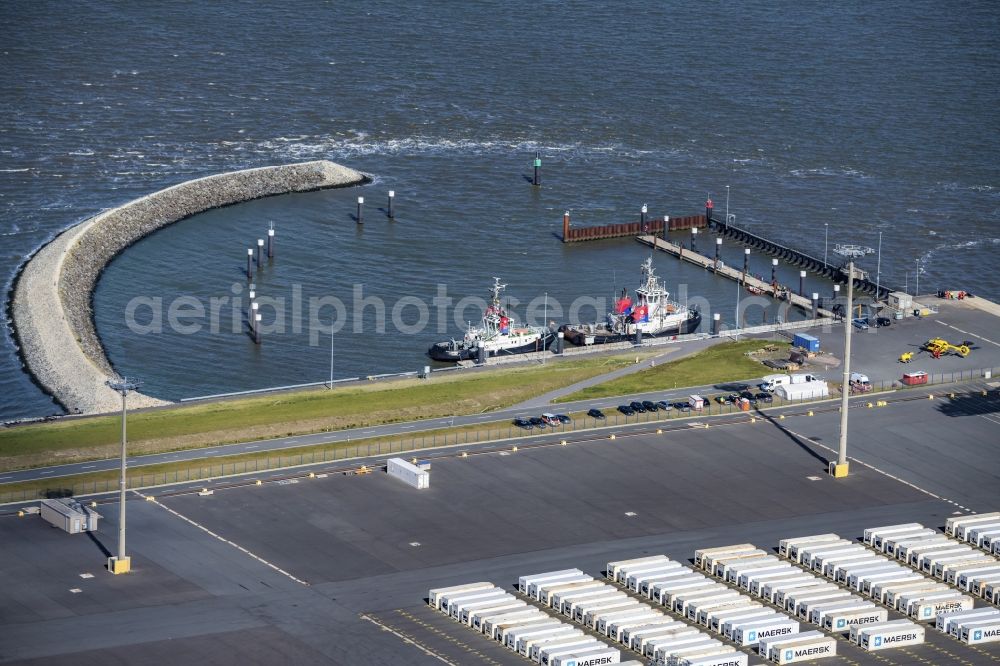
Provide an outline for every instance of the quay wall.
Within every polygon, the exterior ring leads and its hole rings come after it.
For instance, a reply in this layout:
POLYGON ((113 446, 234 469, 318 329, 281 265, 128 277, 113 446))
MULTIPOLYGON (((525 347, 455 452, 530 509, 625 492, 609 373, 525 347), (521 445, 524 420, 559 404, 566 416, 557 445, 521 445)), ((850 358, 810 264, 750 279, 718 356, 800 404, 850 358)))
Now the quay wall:
MULTIPOLYGON (((120 409, 121 397, 105 385, 105 381, 116 376, 95 330, 92 306, 93 291, 104 268, 117 254, 144 237, 165 226, 207 210, 274 195, 354 185, 370 181, 367 175, 325 160, 236 171, 195 179, 149 194, 85 220, 61 233, 24 263, 12 289, 10 307, 14 333, 23 362, 35 380, 71 413, 101 413, 120 409)), ((165 404, 162 400, 136 391, 129 396, 129 407, 145 407, 165 404)))

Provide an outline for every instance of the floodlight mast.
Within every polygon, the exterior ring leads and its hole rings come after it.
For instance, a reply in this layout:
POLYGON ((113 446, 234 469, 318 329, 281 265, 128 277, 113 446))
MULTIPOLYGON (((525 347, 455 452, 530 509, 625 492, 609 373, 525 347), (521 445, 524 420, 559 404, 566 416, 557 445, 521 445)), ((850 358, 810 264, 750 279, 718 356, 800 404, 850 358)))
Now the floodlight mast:
POLYGON ((126 399, 129 392, 137 389, 143 383, 136 378, 120 377, 122 378, 107 381, 106 385, 115 391, 121 394, 122 398, 120 473, 119 524, 118 555, 108 558, 108 568, 111 573, 116 574, 128 573, 130 569, 130 559, 125 552, 126 500, 127 478, 126 472, 127 442, 126 428, 127 408, 126 399))
POLYGON ((872 248, 855 245, 847 245, 837 244, 834 249, 835 253, 848 259, 847 272, 848 283, 847 298, 847 316, 845 320, 845 345, 844 364, 842 387, 839 449, 837 462, 831 466, 831 473, 837 478, 848 476, 849 471, 849 464, 847 460, 848 415, 850 387, 850 367, 853 320, 853 284, 855 277, 854 259, 875 252, 872 248))

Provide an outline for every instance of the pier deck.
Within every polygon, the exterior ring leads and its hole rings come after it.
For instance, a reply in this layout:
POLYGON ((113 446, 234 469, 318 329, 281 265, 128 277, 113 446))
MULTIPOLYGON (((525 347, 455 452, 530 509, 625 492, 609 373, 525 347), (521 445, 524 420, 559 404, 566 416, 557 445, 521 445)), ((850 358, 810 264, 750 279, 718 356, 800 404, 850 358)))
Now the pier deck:
MULTIPOLYGON (((744 272, 725 265, 716 266, 714 259, 651 235, 644 235, 636 238, 639 242, 655 248, 728 278, 757 289, 775 298, 788 300, 794 305, 810 311, 812 307, 812 300, 789 291, 777 289, 772 285, 744 272)), ((823 308, 817 308, 818 317, 834 317, 833 312, 823 308)))

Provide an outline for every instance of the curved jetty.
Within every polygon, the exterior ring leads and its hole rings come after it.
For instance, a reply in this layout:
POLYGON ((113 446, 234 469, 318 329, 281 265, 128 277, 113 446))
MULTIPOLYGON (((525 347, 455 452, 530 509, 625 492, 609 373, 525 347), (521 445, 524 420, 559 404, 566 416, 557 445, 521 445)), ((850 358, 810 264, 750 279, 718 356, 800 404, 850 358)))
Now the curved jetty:
MULTIPOLYGON (((121 397, 105 385, 106 380, 116 376, 97 335, 92 315, 92 294, 102 270, 119 252, 158 229, 206 210, 269 196, 359 184, 370 180, 364 174, 325 160, 223 173, 188 181, 148 195, 96 215, 64 231, 30 258, 17 278, 13 292, 11 308, 14 329, 25 364, 37 382, 71 413, 102 413, 120 408, 121 397)), ((129 402, 131 408, 167 404, 162 400, 140 393, 132 393, 129 402)))

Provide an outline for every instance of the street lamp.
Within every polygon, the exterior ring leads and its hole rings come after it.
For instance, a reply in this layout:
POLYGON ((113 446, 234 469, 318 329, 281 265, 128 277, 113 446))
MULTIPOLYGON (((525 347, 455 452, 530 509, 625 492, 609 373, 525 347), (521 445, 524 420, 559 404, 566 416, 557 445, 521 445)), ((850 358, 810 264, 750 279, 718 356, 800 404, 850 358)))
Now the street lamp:
POLYGON ((828 249, 828 235, 829 227, 828 222, 824 222, 825 231, 824 252, 824 269, 827 265, 828 249))
POLYGON ((728 226, 730 218, 729 214, 730 185, 726 185, 726 225, 728 226))
POLYGON ((838 245, 834 247, 834 252, 848 259, 847 273, 848 279, 847 304, 847 317, 845 317, 845 346, 841 406, 840 438, 838 459, 836 463, 830 463, 830 472, 835 478, 846 477, 849 472, 849 464, 847 460, 848 410, 848 399, 850 392, 850 370, 851 346, 853 323, 853 283, 855 276, 854 259, 874 252, 871 248, 852 245, 838 245))
POLYGON ((139 379, 123 377, 119 379, 106 381, 106 385, 122 395, 121 440, 120 480, 120 504, 119 527, 118 554, 108 558, 107 568, 113 574, 123 574, 130 572, 130 557, 126 556, 125 549, 126 507, 126 489, 127 485, 126 470, 126 423, 127 413, 126 398, 129 392, 138 388, 142 384, 139 379))

